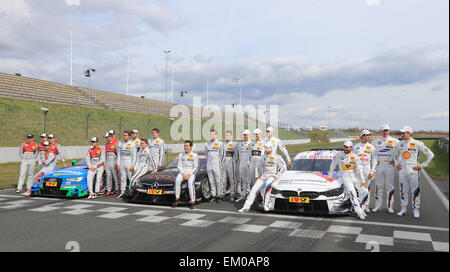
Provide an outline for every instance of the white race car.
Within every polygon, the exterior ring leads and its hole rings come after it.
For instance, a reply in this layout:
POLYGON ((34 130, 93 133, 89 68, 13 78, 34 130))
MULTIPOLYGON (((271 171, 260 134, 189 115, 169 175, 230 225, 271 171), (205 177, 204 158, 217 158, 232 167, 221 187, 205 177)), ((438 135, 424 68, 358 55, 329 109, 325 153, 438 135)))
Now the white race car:
POLYGON ((328 180, 328 173, 332 160, 338 151, 336 150, 311 150, 313 151, 302 152, 296 155, 292 163, 291 169, 285 172, 277 183, 273 185, 270 197, 270 210, 278 212, 295 212, 306 213, 329 214, 343 214, 352 210, 351 202, 345 199, 344 187, 339 172, 335 168, 332 181, 328 180))

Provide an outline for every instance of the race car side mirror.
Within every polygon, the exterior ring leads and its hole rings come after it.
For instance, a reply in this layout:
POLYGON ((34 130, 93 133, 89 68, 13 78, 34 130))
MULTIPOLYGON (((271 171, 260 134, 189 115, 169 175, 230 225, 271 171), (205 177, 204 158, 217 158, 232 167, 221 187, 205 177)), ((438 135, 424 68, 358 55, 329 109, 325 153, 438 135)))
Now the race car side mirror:
POLYGON ((72 160, 72 166, 75 166, 76 162, 76 160, 72 160))

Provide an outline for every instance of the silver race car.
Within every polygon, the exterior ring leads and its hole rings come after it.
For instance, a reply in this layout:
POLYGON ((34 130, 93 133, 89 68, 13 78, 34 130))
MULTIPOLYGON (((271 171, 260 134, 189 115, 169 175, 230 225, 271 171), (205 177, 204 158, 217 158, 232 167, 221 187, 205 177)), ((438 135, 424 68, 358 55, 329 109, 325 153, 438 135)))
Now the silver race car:
POLYGON ((272 188, 270 199, 270 210, 278 212, 293 212, 306 213, 329 214, 343 214, 352 210, 351 202, 345 199, 344 186, 337 168, 334 172, 332 181, 328 180, 328 172, 333 158, 338 151, 336 150, 311 150, 313 151, 301 152, 295 156, 291 169, 285 172, 280 179, 272 188))

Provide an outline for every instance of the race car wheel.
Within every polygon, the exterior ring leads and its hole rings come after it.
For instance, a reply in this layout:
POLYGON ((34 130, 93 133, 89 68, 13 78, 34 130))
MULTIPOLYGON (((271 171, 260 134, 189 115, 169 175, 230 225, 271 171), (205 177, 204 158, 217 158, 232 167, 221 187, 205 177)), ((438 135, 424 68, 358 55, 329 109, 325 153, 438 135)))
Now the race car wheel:
POLYGON ((201 196, 204 201, 209 201, 211 198, 212 197, 210 189, 209 179, 206 177, 201 180, 200 188, 201 196))

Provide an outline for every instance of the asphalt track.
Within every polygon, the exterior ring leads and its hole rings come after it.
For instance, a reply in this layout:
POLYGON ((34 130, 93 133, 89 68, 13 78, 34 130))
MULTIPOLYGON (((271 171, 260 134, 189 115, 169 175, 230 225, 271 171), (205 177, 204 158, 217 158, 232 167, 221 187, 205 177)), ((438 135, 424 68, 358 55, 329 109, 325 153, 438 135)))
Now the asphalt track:
MULTIPOLYGON (((219 251, 234 252, 305 252, 356 251, 407 252, 416 251, 420 252, 449 251, 449 213, 426 180, 422 179, 421 184, 422 201, 421 218, 413 219, 410 206, 406 216, 402 217, 384 212, 380 213, 370 213, 367 221, 360 221, 354 216, 318 216, 272 213, 264 213, 256 210, 243 214, 236 212, 244 203, 200 203, 195 211, 184 207, 174 208, 166 206, 128 203, 112 197, 104 197, 93 200, 70 200, 54 198, 28 198, 15 193, 13 189, 0 191, 0 251, 18 252, 27 251, 63 251, 78 250, 84 252, 106 251, 111 252, 145 251, 162 252, 215 252, 219 251)), ((398 193, 395 197, 395 211, 399 210, 398 193)))

